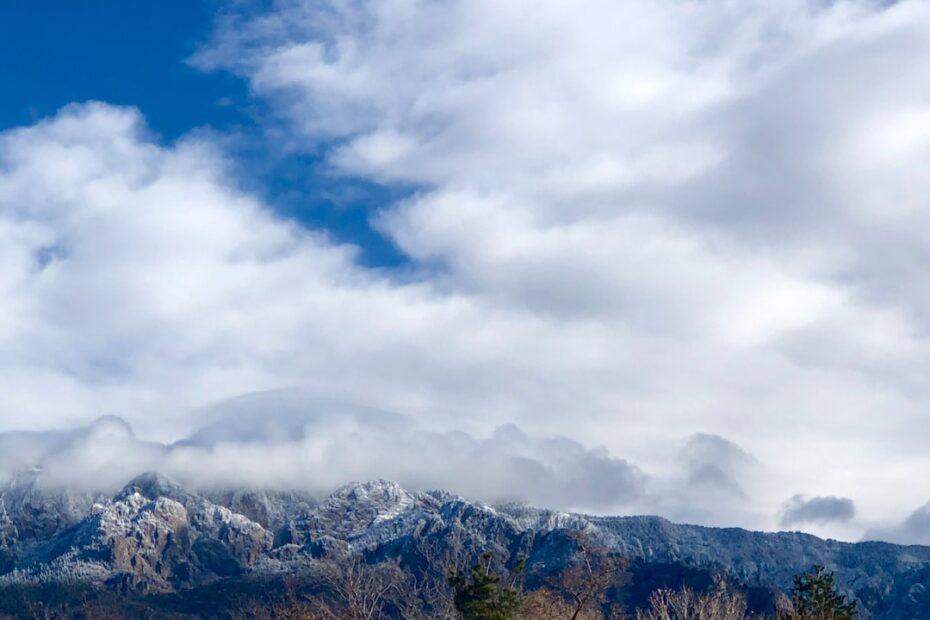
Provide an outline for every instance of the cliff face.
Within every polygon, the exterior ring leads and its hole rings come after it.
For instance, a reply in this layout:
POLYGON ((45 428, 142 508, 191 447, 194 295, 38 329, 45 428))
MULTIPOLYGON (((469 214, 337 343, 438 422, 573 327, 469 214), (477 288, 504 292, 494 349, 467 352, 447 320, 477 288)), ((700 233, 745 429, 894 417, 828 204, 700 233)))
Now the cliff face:
POLYGON ((676 566, 702 570, 722 570, 749 586, 773 591, 789 589, 792 576, 818 563, 836 572, 840 586, 877 617, 929 617, 930 609, 930 548, 879 543, 842 543, 797 533, 764 533, 673 524, 658 517, 591 517, 516 506, 489 507, 443 492, 412 492, 384 480, 347 485, 321 501, 298 493, 269 493, 258 491, 191 492, 153 473, 135 478, 113 497, 39 489, 29 477, 12 482, 0 495, 0 585, 54 583, 87 584, 120 592, 147 593, 177 592, 225 580, 295 574, 312 569, 317 560, 334 552, 356 554, 368 562, 397 558, 410 571, 445 570, 427 559, 449 557, 452 551, 471 556, 488 550, 513 563, 525 557, 529 573, 539 578, 564 568, 574 552, 567 533, 579 529, 609 548, 638 561, 638 566, 676 566))

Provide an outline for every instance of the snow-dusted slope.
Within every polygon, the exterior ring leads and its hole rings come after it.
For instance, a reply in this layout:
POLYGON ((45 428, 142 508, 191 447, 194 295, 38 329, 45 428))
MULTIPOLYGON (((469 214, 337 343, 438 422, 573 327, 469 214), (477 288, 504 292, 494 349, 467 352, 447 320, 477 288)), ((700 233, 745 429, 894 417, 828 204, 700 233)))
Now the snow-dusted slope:
POLYGON ((247 567, 261 558, 272 546, 272 533, 246 517, 184 490, 157 476, 147 474, 133 481, 114 497, 94 504, 80 521, 39 544, 21 544, 11 570, 0 578, 0 582, 86 582, 103 583, 119 589, 127 589, 167 591, 206 579, 242 574, 247 567))

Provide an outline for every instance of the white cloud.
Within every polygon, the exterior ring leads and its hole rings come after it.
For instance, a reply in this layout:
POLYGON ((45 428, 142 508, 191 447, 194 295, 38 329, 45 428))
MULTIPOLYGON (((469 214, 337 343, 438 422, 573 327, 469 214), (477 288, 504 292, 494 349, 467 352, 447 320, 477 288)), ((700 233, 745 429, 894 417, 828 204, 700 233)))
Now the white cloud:
POLYGON ((588 330, 592 339, 579 349, 560 351, 543 342, 531 376, 554 358, 580 357, 591 371, 561 375, 558 382, 573 398, 528 413, 539 425, 552 424, 565 409, 581 414, 571 425, 578 436, 607 436, 611 448, 662 467, 672 438, 703 431, 735 437, 774 469, 776 477, 824 494, 849 493, 867 518, 889 517, 886 506, 903 506, 915 491, 901 469, 923 478, 918 436, 926 400, 928 282, 923 238, 930 181, 920 164, 925 145, 930 9, 921 2, 600 2, 361 2, 348 5, 281 0, 260 19, 231 20, 194 63, 237 71, 287 118, 306 148, 323 148, 338 170, 382 182, 416 183, 417 195, 383 211, 376 222, 411 258, 439 267, 443 289, 482 300, 489 308, 588 330))
POLYGON ((431 432, 402 416, 375 409, 316 399, 296 389, 252 394, 216 404, 195 417, 200 426, 189 436, 170 445, 139 440, 125 421, 112 415, 77 428, 0 433, 0 483, 26 470, 34 473, 40 486, 55 489, 62 487, 113 493, 132 478, 148 471, 158 471, 196 489, 227 489, 241 486, 303 490, 322 495, 351 480, 367 480, 385 476, 413 489, 448 489, 482 501, 521 501, 562 509, 613 511, 650 504, 645 492, 645 476, 638 468, 599 449, 590 450, 566 437, 533 438, 512 424, 499 427, 487 437, 477 438, 461 431, 431 432))
POLYGON ((681 471, 669 464, 681 441, 696 432, 727 436, 764 462, 771 475, 698 519, 774 528, 779 499, 795 493, 850 496, 864 520, 895 519, 916 493, 930 498, 923 447, 930 280, 923 237, 930 180, 919 163, 925 149, 930 9, 920 2, 648 2, 390 1, 342 3, 281 0, 266 14, 231 17, 196 64, 235 69, 287 119, 293 147, 322 152, 339 173, 419 187, 414 196, 381 209, 375 223, 414 263, 401 277, 358 267, 353 250, 279 217, 237 187, 216 147, 196 136, 165 146, 148 137, 138 112, 99 104, 70 107, 48 121, 0 135, 0 412, 7 427, 47 426, 111 412, 127 416, 143 437, 175 438, 189 431, 185 410, 248 391, 298 384, 318 394, 403 412, 432 429, 460 428, 481 437, 509 420, 539 436, 564 435, 636 463, 673 493, 681 471))

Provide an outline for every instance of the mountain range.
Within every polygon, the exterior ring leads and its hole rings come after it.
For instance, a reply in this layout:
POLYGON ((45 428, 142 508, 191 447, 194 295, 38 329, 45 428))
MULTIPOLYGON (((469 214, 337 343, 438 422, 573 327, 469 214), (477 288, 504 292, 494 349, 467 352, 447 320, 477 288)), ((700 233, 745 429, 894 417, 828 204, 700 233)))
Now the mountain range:
POLYGON ((121 596, 178 601, 199 599, 201 615, 210 606, 195 594, 233 584, 262 583, 305 574, 327 558, 357 558, 368 566, 391 561, 411 573, 443 573, 448 567, 433 565, 429 558, 470 557, 489 552, 509 568, 525 560, 527 578, 538 581, 563 569, 578 552, 574 536, 580 534, 630 562, 631 585, 626 591, 624 605, 640 605, 656 585, 708 582, 712 574, 721 573, 748 592, 750 607, 765 612, 791 587, 793 576, 817 564, 835 572, 840 590, 857 600, 866 618, 930 618, 930 547, 897 545, 879 542, 846 543, 799 533, 767 533, 677 524, 652 516, 606 517, 566 513, 513 504, 489 506, 442 491, 409 491, 390 481, 380 480, 349 484, 322 498, 299 492, 251 490, 189 490, 154 472, 135 477, 114 495, 43 487, 36 472, 23 472, 0 491, 0 590, 9 593, 31 588, 79 588, 121 596))

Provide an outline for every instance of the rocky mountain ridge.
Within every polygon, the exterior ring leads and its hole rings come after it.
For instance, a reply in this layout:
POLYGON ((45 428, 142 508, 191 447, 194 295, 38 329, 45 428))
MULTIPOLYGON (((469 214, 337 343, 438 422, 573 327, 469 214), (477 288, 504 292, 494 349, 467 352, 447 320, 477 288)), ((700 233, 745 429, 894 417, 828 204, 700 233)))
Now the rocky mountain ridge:
POLYGON ((349 484, 321 501, 297 492, 230 491, 194 492, 153 473, 135 478, 113 497, 44 489, 28 476, 13 481, 0 494, 0 586, 51 583, 85 584, 118 592, 170 593, 231 579, 260 578, 311 570, 316 562, 335 553, 355 555, 371 563, 395 559, 410 570, 435 570, 423 558, 447 557, 451 546, 471 557, 488 550, 512 564, 522 557, 535 575, 557 570, 567 562, 567 534, 579 530, 615 552, 642 563, 672 565, 725 573, 749 586, 787 590, 793 575, 819 563, 836 572, 840 586, 875 617, 927 617, 930 609, 930 548, 879 543, 843 543, 798 533, 764 533, 674 524, 658 517, 598 517, 563 513, 515 505, 487 506, 441 491, 417 492, 383 480, 349 484))

